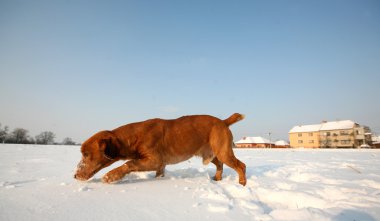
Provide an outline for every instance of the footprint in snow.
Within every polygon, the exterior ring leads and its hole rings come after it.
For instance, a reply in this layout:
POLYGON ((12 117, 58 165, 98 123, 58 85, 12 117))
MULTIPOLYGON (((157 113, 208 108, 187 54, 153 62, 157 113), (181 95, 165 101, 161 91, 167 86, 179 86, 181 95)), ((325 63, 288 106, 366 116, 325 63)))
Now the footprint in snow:
POLYGON ((93 190, 92 189, 86 186, 82 187, 81 186, 78 190, 78 192, 85 192, 93 190))
POLYGON ((211 212, 221 213, 229 211, 232 207, 231 206, 220 203, 209 203, 208 206, 208 210, 211 212))
POLYGON ((17 187, 14 185, 8 185, 4 187, 7 189, 12 189, 17 187))
POLYGON ((244 213, 249 214, 258 214, 263 213, 263 209, 257 197, 252 190, 252 187, 247 186, 243 187, 241 185, 237 184, 227 184, 223 186, 223 192, 224 190, 226 196, 229 196, 234 206, 235 207, 241 209, 244 213))
POLYGON ((200 200, 205 202, 198 202, 197 204, 193 205, 193 207, 197 207, 206 203, 208 211, 217 213, 221 213, 226 212, 233 208, 233 201, 228 198, 223 192, 224 191, 218 190, 214 191, 209 188, 205 189, 206 188, 201 188, 196 191, 201 192, 204 194, 200 194, 200 200))
POLYGON ((16 185, 6 182, 0 182, 0 187, 4 187, 6 189, 12 189, 18 187, 16 185))

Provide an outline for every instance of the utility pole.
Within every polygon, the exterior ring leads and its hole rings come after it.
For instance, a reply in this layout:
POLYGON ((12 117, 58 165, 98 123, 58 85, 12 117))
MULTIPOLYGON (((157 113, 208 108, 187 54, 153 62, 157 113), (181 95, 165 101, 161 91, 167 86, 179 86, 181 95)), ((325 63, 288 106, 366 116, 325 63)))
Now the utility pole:
POLYGON ((273 133, 269 132, 268 134, 269 134, 270 148, 272 148, 271 135, 273 133))

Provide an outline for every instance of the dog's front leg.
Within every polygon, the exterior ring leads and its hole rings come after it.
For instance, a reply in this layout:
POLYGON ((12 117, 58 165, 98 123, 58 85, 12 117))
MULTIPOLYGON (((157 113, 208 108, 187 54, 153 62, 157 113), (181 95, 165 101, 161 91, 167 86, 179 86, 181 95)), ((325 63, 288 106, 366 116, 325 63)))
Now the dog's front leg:
POLYGON ((117 181, 121 179, 128 173, 128 166, 127 164, 123 164, 123 165, 116 168, 108 172, 102 177, 102 181, 105 183, 112 183, 117 181))
POLYGON ((151 159, 145 158, 146 159, 132 160, 127 162, 121 166, 118 167, 110 171, 103 176, 102 181, 106 183, 112 183, 118 181, 124 177, 127 174, 131 172, 138 171, 155 171, 159 168, 160 168, 161 163, 159 163, 159 161, 151 159))

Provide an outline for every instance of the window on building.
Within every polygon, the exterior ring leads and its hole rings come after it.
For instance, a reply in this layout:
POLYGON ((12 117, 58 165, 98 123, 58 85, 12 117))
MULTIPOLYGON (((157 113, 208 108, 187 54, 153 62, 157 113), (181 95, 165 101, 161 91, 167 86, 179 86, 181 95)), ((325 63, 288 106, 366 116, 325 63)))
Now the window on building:
POLYGON ((344 145, 350 144, 351 142, 351 140, 341 140, 341 144, 344 145))
POLYGON ((349 135, 349 132, 347 131, 340 131, 340 135, 349 135))
POLYGON ((309 143, 312 144, 314 143, 314 140, 309 140, 309 143))
POLYGON ((326 132, 326 136, 330 136, 331 135, 330 132, 326 132))
POLYGON ((309 133, 309 136, 313 136, 313 133, 309 133))
POLYGON ((298 133, 298 137, 302 137, 302 133, 298 133))
POLYGON ((302 140, 298 140, 298 143, 301 144, 304 142, 302 140))

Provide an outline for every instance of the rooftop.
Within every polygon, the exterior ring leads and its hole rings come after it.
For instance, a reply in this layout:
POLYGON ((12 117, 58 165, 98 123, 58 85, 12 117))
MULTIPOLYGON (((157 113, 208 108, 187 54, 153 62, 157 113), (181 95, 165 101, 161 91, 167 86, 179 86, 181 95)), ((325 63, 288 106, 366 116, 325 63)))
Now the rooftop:
POLYGON ((354 128, 356 123, 350 120, 345 120, 341 121, 334 121, 330 122, 322 123, 320 130, 337 130, 350 129, 354 128))
POLYGON ((262 137, 244 137, 244 138, 236 142, 238 144, 256 143, 259 144, 267 144, 272 143, 273 145, 273 142, 271 142, 268 140, 262 137))
POLYGON ((290 133, 295 133, 308 132, 312 132, 319 131, 321 127, 321 124, 315 124, 313 125, 302 125, 293 127, 289 132, 290 133))
POLYGON ((289 132, 289 133, 293 133, 312 132, 319 131, 334 130, 338 130, 351 129, 355 127, 356 123, 350 120, 344 120, 340 121, 336 121, 324 122, 320 124, 306 125, 302 125, 293 127, 289 132))

